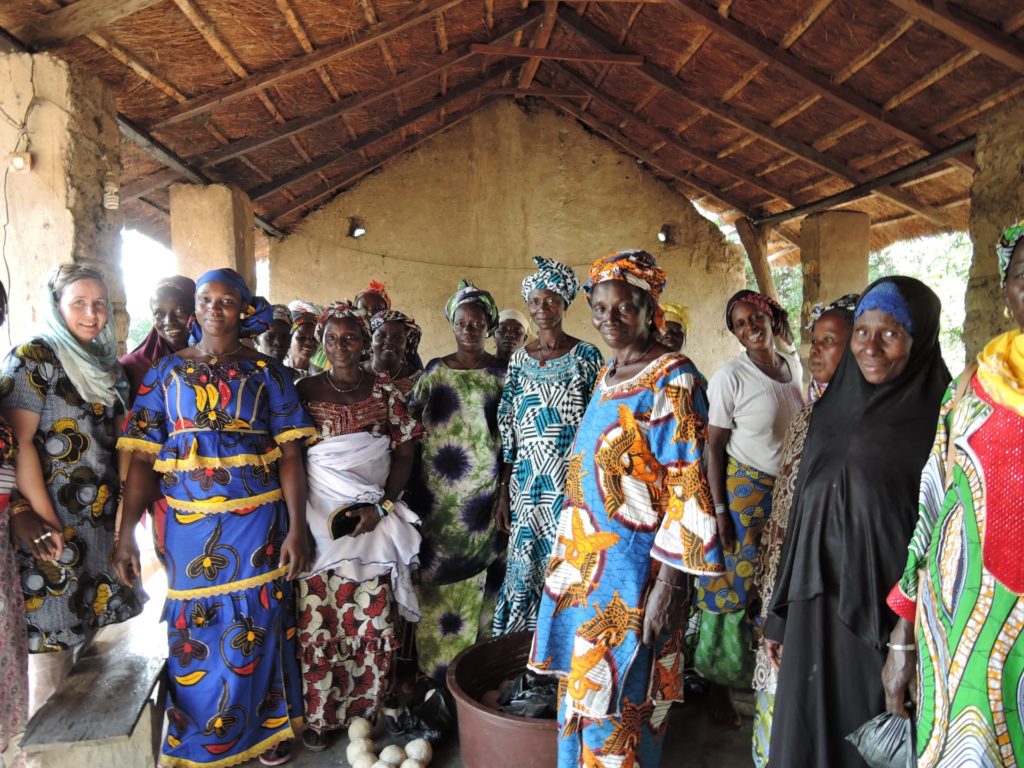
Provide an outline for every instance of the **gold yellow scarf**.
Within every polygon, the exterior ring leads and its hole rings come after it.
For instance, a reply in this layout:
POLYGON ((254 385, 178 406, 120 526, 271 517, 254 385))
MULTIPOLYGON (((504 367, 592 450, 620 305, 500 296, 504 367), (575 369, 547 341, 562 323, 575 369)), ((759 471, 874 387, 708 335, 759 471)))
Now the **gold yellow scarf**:
POLYGON ((1003 334, 991 340, 978 356, 978 378, 993 401, 1014 411, 1019 415, 1024 416, 1024 333, 1017 329, 1003 334))

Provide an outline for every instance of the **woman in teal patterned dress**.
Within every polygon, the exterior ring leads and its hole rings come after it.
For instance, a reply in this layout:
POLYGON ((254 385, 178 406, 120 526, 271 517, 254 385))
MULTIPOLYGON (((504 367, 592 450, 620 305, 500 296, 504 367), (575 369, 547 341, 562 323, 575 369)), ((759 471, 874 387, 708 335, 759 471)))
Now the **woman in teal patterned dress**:
POLYGON ((506 574, 497 599, 493 627, 493 635, 534 629, 547 565, 564 496, 569 451, 593 388, 603 358, 596 347, 566 334, 561 327, 564 315, 580 287, 573 269, 559 262, 536 256, 538 270, 523 280, 522 295, 539 333, 537 339, 512 353, 498 414, 505 466, 500 485, 497 513, 498 528, 509 533, 506 574))
POLYGON ((167 711, 169 724, 159 764, 168 768, 227 767, 258 756, 268 766, 287 761, 294 727, 303 721, 296 652, 294 607, 291 580, 309 564, 305 514, 306 481, 299 440, 315 436, 312 422, 302 409, 289 371, 276 361, 242 345, 238 337, 258 334, 270 324, 271 310, 264 300, 251 295, 243 279, 231 269, 208 271, 197 283, 195 345, 161 360, 146 374, 118 448, 134 452, 126 484, 121 533, 113 564, 126 581, 139 572, 138 551, 132 534, 159 476, 169 507, 166 535, 168 591, 164 614, 169 633, 170 704, 167 711))
POLYGON ((430 361, 413 390, 409 408, 426 429, 422 445, 422 482, 408 500, 423 522, 419 598, 421 617, 415 641, 421 671, 442 682, 449 663, 460 651, 489 634, 493 611, 493 588, 500 579, 493 568, 503 548, 497 541, 493 515, 502 464, 497 412, 504 381, 504 369, 483 346, 496 327, 498 312, 492 296, 465 280, 446 304, 445 313, 454 330, 456 352, 430 361))

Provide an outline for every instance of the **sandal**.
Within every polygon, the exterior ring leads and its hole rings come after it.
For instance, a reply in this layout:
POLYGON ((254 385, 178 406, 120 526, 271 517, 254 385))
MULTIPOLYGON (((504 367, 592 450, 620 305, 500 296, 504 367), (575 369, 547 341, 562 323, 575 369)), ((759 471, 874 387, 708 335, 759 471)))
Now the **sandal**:
POLYGON ((326 750, 332 741, 332 734, 326 732, 320 733, 308 727, 302 734, 303 744, 306 749, 312 752, 318 752, 326 750))
POLYGON ((259 756, 259 760, 263 765, 270 766, 275 766, 283 764, 289 761, 291 757, 291 745, 290 741, 282 741, 273 747, 265 751, 259 756))

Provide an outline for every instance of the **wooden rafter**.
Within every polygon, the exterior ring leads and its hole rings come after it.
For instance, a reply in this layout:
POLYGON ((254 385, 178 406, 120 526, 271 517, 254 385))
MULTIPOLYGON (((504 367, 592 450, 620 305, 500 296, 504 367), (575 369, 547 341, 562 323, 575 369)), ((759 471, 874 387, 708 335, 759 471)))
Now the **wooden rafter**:
POLYGON ((642 66, 644 62, 644 56, 637 54, 624 54, 593 52, 567 51, 557 51, 546 49, 530 48, 506 45, 484 44, 471 44, 471 52, 491 56, 563 61, 572 61, 585 63, 608 64, 636 67, 642 66))
POLYGON ((75 39, 97 31, 119 20, 156 4, 162 0, 79 0, 73 4, 59 8, 29 23, 14 30, 14 34, 34 51, 42 51, 62 46, 75 39))
MULTIPOLYGON (((868 176, 804 143, 781 134, 775 129, 727 104, 707 100, 697 101, 682 90, 677 79, 653 64, 648 62, 635 70, 649 80, 659 85, 674 96, 695 108, 701 109, 742 130, 755 134, 761 139, 799 158, 854 184, 868 181, 868 176)), ((573 15, 559 11, 559 18, 561 22, 592 44, 602 49, 620 53, 628 52, 627 48, 618 44, 601 29, 573 15)), ((901 206, 919 213, 940 226, 946 226, 945 218, 929 206, 918 201, 905 192, 885 187, 876 193, 901 206)))
MULTIPOLYGON (((292 0, 275 0, 276 5, 305 53, 310 54, 314 53, 316 49, 297 13, 292 5, 292 0)), ((332 101, 340 101, 340 96, 325 66, 317 66, 315 71, 331 97, 332 101)))
POLYGON ((403 116, 340 148, 319 156, 304 164, 273 179, 269 182, 253 189, 248 192, 251 200, 255 202, 289 186, 318 173, 321 169, 354 153, 377 145, 424 117, 457 100, 478 93, 492 81, 505 73, 504 65, 495 65, 485 74, 448 91, 446 95, 427 102, 408 112, 403 116))
MULTIPOLYGON (((530 47, 537 49, 546 49, 549 43, 557 21, 557 14, 558 4, 557 0, 548 0, 545 5, 543 17, 535 33, 530 47)), ((528 89, 532 83, 541 62, 540 58, 531 58, 521 68, 518 81, 518 87, 528 89)))
POLYGON ((964 9, 943 0, 936 2, 929 0, 889 0, 890 3, 966 46, 983 54, 1024 75, 1024 44, 1010 34, 975 17, 964 9))
POLYGON ((138 178, 121 186, 120 195, 122 203, 129 202, 143 197, 172 184, 181 178, 180 172, 171 168, 166 168, 151 174, 138 178))
POLYGON ((435 127, 419 133, 408 139, 389 153, 372 159, 354 171, 330 179, 323 185, 307 192, 268 215, 270 221, 277 221, 293 212, 313 205, 337 193, 388 162, 456 125, 486 107, 493 101, 493 97, 482 99, 477 103, 453 115, 449 115, 435 127))
POLYGON ((786 33, 780 42, 780 47, 787 50, 798 41, 801 36, 806 32, 829 6, 833 0, 815 0, 800 16, 797 22, 786 33))
POLYGON ((314 53, 297 56, 279 65, 195 97, 183 104, 171 109, 156 121, 155 126, 175 124, 219 108, 264 89, 375 45, 378 41, 387 39, 410 29, 459 4, 465 0, 420 0, 402 16, 382 23, 372 31, 364 33, 354 40, 323 46, 314 53))
POLYGON ((517 97, 535 97, 551 99, 556 98, 581 99, 591 99, 590 95, 582 91, 570 89, 557 89, 539 86, 535 84, 528 89, 523 89, 516 87, 494 87, 485 89, 485 93, 496 96, 509 95, 517 97))

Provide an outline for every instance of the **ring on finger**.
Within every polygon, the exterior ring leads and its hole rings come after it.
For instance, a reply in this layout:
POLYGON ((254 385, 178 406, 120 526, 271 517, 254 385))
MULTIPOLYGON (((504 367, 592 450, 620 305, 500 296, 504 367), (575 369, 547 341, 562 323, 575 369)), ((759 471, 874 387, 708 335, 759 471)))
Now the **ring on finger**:
POLYGON ((36 544, 40 544, 42 542, 43 538, 42 536, 37 536, 39 537, 35 537, 31 540, 36 544))
POLYGON ((39 538, 40 538, 40 540, 51 538, 53 534, 52 533, 51 531, 46 531, 46 532, 42 534, 39 538))

